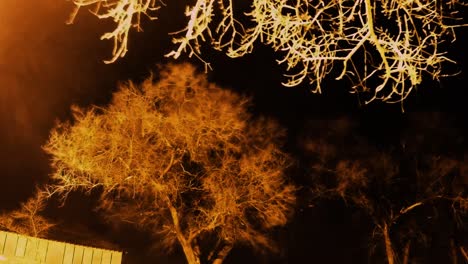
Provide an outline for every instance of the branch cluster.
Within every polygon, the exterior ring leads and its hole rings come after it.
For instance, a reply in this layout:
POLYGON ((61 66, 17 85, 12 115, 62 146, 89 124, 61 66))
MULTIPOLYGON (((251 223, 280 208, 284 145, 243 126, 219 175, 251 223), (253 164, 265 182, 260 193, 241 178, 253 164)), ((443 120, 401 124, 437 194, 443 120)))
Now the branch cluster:
MULTIPOLYGON (((382 1, 368 0, 334 0, 330 1, 288 0, 253 0, 248 11, 241 15, 233 0, 197 0, 193 6, 188 6, 185 13, 188 19, 187 26, 176 34, 173 40, 177 47, 166 56, 177 58, 185 51, 203 61, 200 49, 202 42, 210 42, 213 48, 224 52, 231 57, 241 57, 253 51, 257 41, 269 46, 281 56, 277 63, 286 65, 284 86, 296 86, 306 81, 315 86, 311 91, 320 93, 322 80, 339 64, 337 79, 348 77, 353 83, 352 92, 371 91, 371 95, 367 101, 380 100, 391 103, 402 102, 421 82, 425 73, 435 79, 443 76, 440 69, 443 62, 453 62, 446 57, 441 44, 450 36, 455 37, 454 28, 463 26, 461 20, 457 18, 457 8, 465 4, 457 0, 386 0, 382 1)), ((146 14, 156 8, 155 0, 75 0, 76 7, 96 5, 98 9, 97 13, 100 18, 112 18, 118 25, 113 32, 104 34, 102 38, 114 38, 114 47, 112 62, 125 54, 130 26, 139 27, 141 14, 146 14)))

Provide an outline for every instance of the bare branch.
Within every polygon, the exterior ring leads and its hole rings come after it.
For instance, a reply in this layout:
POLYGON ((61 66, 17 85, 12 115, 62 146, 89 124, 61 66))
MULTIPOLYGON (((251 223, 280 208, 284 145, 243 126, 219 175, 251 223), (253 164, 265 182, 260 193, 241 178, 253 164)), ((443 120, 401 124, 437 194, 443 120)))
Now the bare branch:
MULTIPOLYGON (((434 79, 445 76, 441 70, 444 63, 453 62, 441 48, 441 44, 455 37, 454 28, 466 26, 457 11, 466 4, 458 0, 427 0, 423 1, 389 0, 380 1, 370 0, 334 0, 328 1, 290 0, 253 0, 248 11, 237 14, 234 0, 218 0, 216 6, 214 0, 196 0, 194 4, 186 7, 187 26, 180 31, 174 33, 173 43, 177 46, 166 55, 177 59, 185 52, 203 61, 207 69, 211 66, 202 56, 200 47, 204 42, 234 58, 243 56, 253 51, 256 43, 260 42, 269 46, 280 55, 277 63, 286 65, 284 86, 297 86, 307 81, 313 87, 311 91, 321 93, 321 83, 337 64, 342 67, 336 79, 347 77, 354 83, 351 92, 370 92, 367 103, 378 100, 390 103, 403 102, 422 81, 424 75, 428 75, 434 79), (221 15, 218 24, 213 25, 213 18, 217 12, 221 15)), ((154 0, 74 0, 77 9, 84 6, 95 6, 97 16, 102 19, 111 19, 118 24, 114 31, 104 34, 101 38, 114 40, 113 58, 106 62, 110 63, 126 54, 129 31, 133 27, 139 28, 141 14, 149 16, 158 8, 154 0)), ((76 9, 71 20, 76 16, 76 9)))

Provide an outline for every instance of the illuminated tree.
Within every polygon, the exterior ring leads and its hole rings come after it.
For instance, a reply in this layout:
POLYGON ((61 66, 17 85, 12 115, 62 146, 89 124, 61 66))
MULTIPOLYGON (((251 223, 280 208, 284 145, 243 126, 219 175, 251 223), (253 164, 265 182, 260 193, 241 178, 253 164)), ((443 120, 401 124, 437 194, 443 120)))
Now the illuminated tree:
MULTIPOLYGON (((451 155, 436 149, 429 151, 426 146, 434 147, 435 141, 426 139, 418 142, 413 136, 408 138, 404 149, 389 151, 375 148, 361 138, 348 135, 347 120, 330 121, 329 128, 322 124, 328 134, 309 138, 303 143, 310 156, 312 184, 312 194, 315 199, 341 199, 348 205, 360 209, 370 217, 374 225, 373 239, 378 239, 375 246, 385 252, 388 263, 413 263, 416 257, 410 249, 420 247, 428 247, 436 231, 449 233, 452 250, 446 254, 456 263, 458 256, 466 258, 466 245, 459 238, 468 232, 466 224, 468 219, 468 186, 466 164, 467 154, 452 152, 451 155)), ((424 128, 426 135, 434 132, 424 128)))
MULTIPOLYGON (((441 65, 445 62, 452 62, 445 54, 441 44, 447 40, 455 39, 454 28, 464 25, 456 11, 466 4, 458 0, 382 0, 335 0, 325 1, 295 0, 253 0, 249 9, 243 10, 243 4, 230 0, 197 0, 193 5, 186 8, 185 14, 188 18, 187 26, 177 33, 173 41, 176 45, 175 49, 166 56, 177 58, 185 52, 196 56, 203 61, 200 49, 202 42, 206 41, 216 49, 224 52, 231 57, 241 57, 253 51, 254 45, 258 42, 268 45, 281 55, 278 64, 285 64, 287 69, 285 86, 296 86, 306 81, 316 86, 311 90, 321 93, 321 81, 337 66, 337 80, 347 76, 353 83, 352 92, 372 91, 368 101, 379 100, 387 102, 402 102, 422 80, 423 75, 427 74, 435 79, 441 77, 441 65)), ((139 30, 141 15, 154 19, 160 6, 156 0, 74 0, 76 7, 69 22, 74 19, 80 7, 94 6, 96 15, 101 19, 112 19, 117 25, 113 31, 103 35, 101 39, 113 39, 114 43, 113 57, 107 62, 112 62, 126 54, 129 32, 133 26, 139 30)))
POLYGON ((161 70, 157 83, 151 77, 137 87, 132 82, 122 86, 114 95, 111 103, 105 107, 92 107, 86 110, 74 107, 74 123, 63 123, 53 130, 44 150, 52 155, 53 178, 58 182, 50 187, 49 194, 60 194, 65 198, 69 192, 76 190, 100 192, 100 207, 111 221, 121 221, 133 224, 153 234, 164 247, 172 248, 180 244, 189 264, 200 263, 201 259, 214 263, 221 263, 234 245, 239 243, 246 244, 258 249, 273 249, 267 230, 285 225, 291 213, 295 198, 295 188, 286 182, 283 172, 288 165, 288 156, 280 150, 278 145, 282 132, 270 119, 254 120, 246 111, 247 99, 207 82, 204 75, 197 74, 193 65, 184 64, 169 66, 161 70))
POLYGON ((41 191, 36 191, 35 195, 29 199, 24 203, 22 203, 20 209, 10 212, 4 213, 0 215, 0 229, 2 229, 24 235, 36 237, 46 237, 49 230, 56 225, 41 215, 41 214, 45 208, 47 200, 47 196, 41 191))

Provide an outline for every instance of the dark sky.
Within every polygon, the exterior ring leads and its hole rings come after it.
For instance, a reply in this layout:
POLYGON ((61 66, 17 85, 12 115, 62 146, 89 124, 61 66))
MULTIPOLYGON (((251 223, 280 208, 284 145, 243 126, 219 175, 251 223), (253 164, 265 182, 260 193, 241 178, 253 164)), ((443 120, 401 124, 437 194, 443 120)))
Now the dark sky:
MULTIPOLYGON (((144 23, 144 33, 132 32, 128 55, 114 64, 106 65, 102 61, 110 57, 112 42, 99 40, 100 34, 112 28, 112 23, 101 23, 86 10, 82 10, 74 25, 64 25, 68 15, 73 9, 69 0, 1 0, 0 5, 0 175, 1 179, 0 208, 8 209, 15 206, 30 194, 34 184, 45 180, 49 170, 47 158, 40 148, 47 138, 49 130, 57 119, 64 120, 69 117, 70 104, 86 105, 107 103, 118 81, 132 80, 139 81, 146 77, 156 64, 171 61, 163 56, 172 48, 168 33, 181 29, 185 20, 183 14, 184 6, 173 1, 160 11, 158 20, 144 23)), ((462 71, 459 75, 438 82, 428 79, 415 91, 405 103, 406 114, 401 113, 400 105, 390 105, 377 102, 367 105, 360 105, 356 96, 347 92, 348 83, 335 81, 331 78, 323 84, 324 95, 311 94, 306 86, 287 88, 280 85, 283 67, 275 64, 276 54, 258 44, 256 52, 241 59, 228 59, 222 54, 206 49, 205 58, 212 62, 214 71, 209 73, 210 79, 225 87, 253 96, 254 104, 252 111, 256 114, 267 115, 278 119, 289 131, 289 146, 293 150, 297 135, 303 132, 306 122, 311 119, 326 119, 348 114, 357 119, 362 129, 369 137, 382 142, 394 139, 408 123, 407 113, 441 111, 458 121, 454 123, 462 129, 466 123, 466 113, 468 59, 466 49, 468 34, 465 28, 458 30, 458 41, 449 45, 449 56, 460 64, 448 66, 449 70, 462 71)), ((202 66, 200 62, 183 56, 182 60, 187 60, 202 66)))

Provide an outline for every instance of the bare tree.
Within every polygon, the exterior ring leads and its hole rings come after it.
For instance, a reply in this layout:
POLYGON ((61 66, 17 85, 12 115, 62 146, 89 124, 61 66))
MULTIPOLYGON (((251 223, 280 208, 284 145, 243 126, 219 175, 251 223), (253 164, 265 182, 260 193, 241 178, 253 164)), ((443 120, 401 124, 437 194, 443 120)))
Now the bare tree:
POLYGON ((59 193, 65 197, 73 190, 100 191, 100 208, 105 211, 108 219, 130 223, 150 232, 161 241, 162 246, 170 249, 180 244, 189 264, 199 263, 202 258, 212 263, 221 263, 234 245, 240 243, 263 249, 272 249, 272 243, 267 231, 286 224, 295 201, 295 188, 286 182, 283 172, 289 163, 287 155, 280 150, 279 143, 282 132, 273 121, 265 119, 253 119, 246 111, 247 99, 210 83, 189 64, 168 65, 160 71, 157 83, 151 77, 138 86, 131 83, 122 86, 114 95, 112 102, 106 107, 94 106, 86 110, 73 107, 74 123, 61 123, 52 132, 44 150, 52 155, 53 177, 58 183, 50 187, 49 194, 59 193))
POLYGON ((45 208, 47 200, 47 195, 37 189, 35 195, 29 199, 24 203, 22 203, 20 208, 11 212, 4 213, 0 215, 0 228, 9 231, 15 232, 19 234, 37 237, 46 237, 49 231, 55 224, 50 220, 42 216, 41 214, 45 208))
MULTIPOLYGON (((314 92, 321 92, 321 82, 337 64, 341 67, 337 79, 348 77, 354 82, 351 92, 372 91, 368 101, 379 100, 387 102, 402 102, 421 81, 424 74, 437 78, 441 77, 441 65, 445 62, 452 62, 441 48, 443 42, 455 37, 454 28, 464 25, 456 11, 466 3, 458 0, 419 0, 415 1, 399 0, 352 0, 313 1, 307 0, 253 0, 249 9, 244 10, 239 7, 244 5, 231 0, 198 0, 192 5, 187 7, 185 14, 188 19, 187 27, 177 33, 173 40, 177 47, 166 56, 177 58, 185 51, 203 61, 200 49, 203 42, 208 42, 216 49, 224 52, 231 57, 241 57, 253 51, 255 43, 259 41, 271 47, 280 54, 279 64, 285 64, 287 69, 285 86, 296 86, 307 80, 311 84, 315 84, 314 92)), ((96 15, 101 19, 112 19, 117 25, 114 30, 103 35, 101 39, 113 39, 114 43, 113 57, 108 62, 113 62, 126 54, 129 32, 133 26, 139 30, 142 15, 154 19, 160 6, 157 0, 74 0, 76 7, 69 22, 74 20, 79 8, 85 6, 94 6, 96 15)))
MULTIPOLYGON (((346 120, 330 121, 327 127, 323 126, 328 134, 309 138, 304 141, 304 146, 310 157, 313 183, 311 190, 314 198, 340 198, 349 205, 360 209, 372 219, 375 228, 373 234, 373 238, 379 238, 388 263, 411 263, 411 248, 415 245, 425 247, 432 238, 434 230, 446 229, 442 232, 451 232, 453 237, 466 233, 466 221, 468 217, 468 199, 466 175, 466 155, 453 155, 445 152, 423 151, 424 145, 434 143, 425 141, 418 142, 414 152, 407 149, 393 151, 383 148, 376 148, 363 139, 346 131, 339 131, 350 126, 341 126, 346 120), (448 220, 436 219, 440 215, 446 215, 448 220), (337 127, 340 136, 332 130, 337 127)), ((452 259, 457 258, 458 252, 463 255, 464 246, 453 239, 452 259)), ((434 133, 426 129, 426 134, 434 133)))

